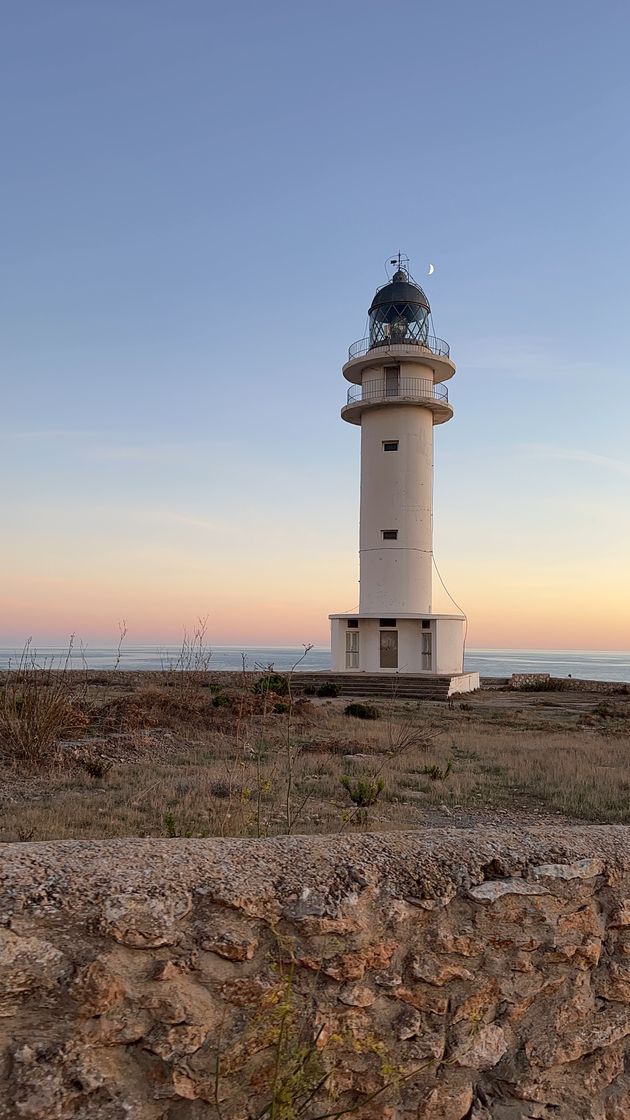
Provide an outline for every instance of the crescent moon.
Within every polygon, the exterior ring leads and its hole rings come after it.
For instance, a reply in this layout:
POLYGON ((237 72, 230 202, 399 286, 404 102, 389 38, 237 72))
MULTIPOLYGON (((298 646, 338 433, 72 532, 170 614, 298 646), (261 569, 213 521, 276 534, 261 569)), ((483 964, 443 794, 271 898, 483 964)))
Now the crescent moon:
POLYGON ((431 262, 428 267, 428 275, 432 275, 433 274, 435 270, 434 266, 431 262))

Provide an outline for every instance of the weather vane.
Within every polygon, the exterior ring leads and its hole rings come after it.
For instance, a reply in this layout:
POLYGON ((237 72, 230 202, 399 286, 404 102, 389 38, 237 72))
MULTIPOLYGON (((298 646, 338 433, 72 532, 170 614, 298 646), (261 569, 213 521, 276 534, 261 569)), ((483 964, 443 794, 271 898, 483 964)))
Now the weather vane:
POLYGON ((405 271, 408 275, 409 271, 409 257, 403 254, 402 255, 399 249, 397 256, 393 258, 391 258, 389 262, 391 266, 397 266, 397 271, 405 271))
MULTIPOLYGON (((388 262, 390 266, 396 269, 396 271, 403 271, 410 277, 409 264, 409 257, 404 254, 399 250, 396 256, 390 258, 388 262)), ((429 262, 427 270, 427 274, 430 276, 435 272, 435 265, 429 262)))

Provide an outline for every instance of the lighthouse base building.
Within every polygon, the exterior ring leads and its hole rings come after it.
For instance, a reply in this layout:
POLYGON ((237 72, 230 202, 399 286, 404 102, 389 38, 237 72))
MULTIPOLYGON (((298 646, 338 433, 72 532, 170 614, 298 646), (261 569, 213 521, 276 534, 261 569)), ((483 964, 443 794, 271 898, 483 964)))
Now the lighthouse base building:
POLYGON ((465 617, 461 614, 439 614, 432 611, 433 535, 433 430, 454 416, 445 383, 456 373, 447 343, 429 333, 430 307, 424 292, 411 278, 398 257, 397 268, 389 283, 377 291, 369 310, 369 335, 352 346, 342 372, 350 386, 341 418, 361 428, 360 597, 358 612, 330 615, 332 670, 341 673, 451 677, 448 693, 467 691, 479 687, 478 673, 464 673, 465 617))
POLYGON ((383 617, 379 615, 340 614, 331 616, 331 639, 332 669, 337 672, 402 673, 466 676, 466 681, 457 682, 465 686, 459 691, 466 691, 479 686, 478 673, 464 673, 463 662, 465 619, 458 615, 408 615, 400 614, 395 617, 383 617))

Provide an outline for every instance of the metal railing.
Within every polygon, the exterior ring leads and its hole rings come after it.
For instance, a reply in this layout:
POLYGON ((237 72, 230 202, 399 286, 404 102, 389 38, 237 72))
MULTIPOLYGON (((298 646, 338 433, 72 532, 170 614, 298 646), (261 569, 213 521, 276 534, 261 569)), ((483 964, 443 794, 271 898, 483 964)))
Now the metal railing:
POLYGON ((366 401, 402 399, 413 400, 436 400, 448 404, 448 389, 442 384, 435 384, 429 380, 400 378, 397 384, 389 384, 384 380, 368 383, 364 385, 353 385, 348 389, 347 400, 348 405, 366 401))
POLYGON ((390 340, 372 343, 369 336, 352 344, 349 349, 349 360, 364 355, 370 350, 387 350, 394 346, 412 346, 429 351, 437 356, 450 357, 450 347, 445 340, 429 335, 425 340, 421 341, 411 338, 406 338, 394 342, 390 340))

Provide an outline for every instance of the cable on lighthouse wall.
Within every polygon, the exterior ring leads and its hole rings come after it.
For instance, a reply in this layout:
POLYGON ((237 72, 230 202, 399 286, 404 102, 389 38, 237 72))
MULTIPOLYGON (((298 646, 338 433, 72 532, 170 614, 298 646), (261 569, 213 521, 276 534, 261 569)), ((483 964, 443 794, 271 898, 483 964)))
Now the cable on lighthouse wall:
MULTIPOLYGON (((463 616, 465 621, 465 625, 463 643, 463 658, 465 658, 468 623, 468 618, 466 613, 454 599, 448 590, 440 573, 434 554, 432 552, 432 562, 441 584, 449 599, 457 609, 463 616)), ((463 667, 463 659, 462 661, 462 669, 463 667)))
MULTIPOLYGON (((444 590, 450 600, 456 608, 464 617, 465 623, 463 642, 463 648, 462 669, 464 669, 468 624, 468 618, 466 613, 454 599, 445 584, 437 564, 433 550, 432 551, 432 562, 437 575, 444 590)), ((431 480, 432 500, 431 505, 433 510, 434 495, 435 491, 435 461, 433 460, 432 465, 431 480)))

